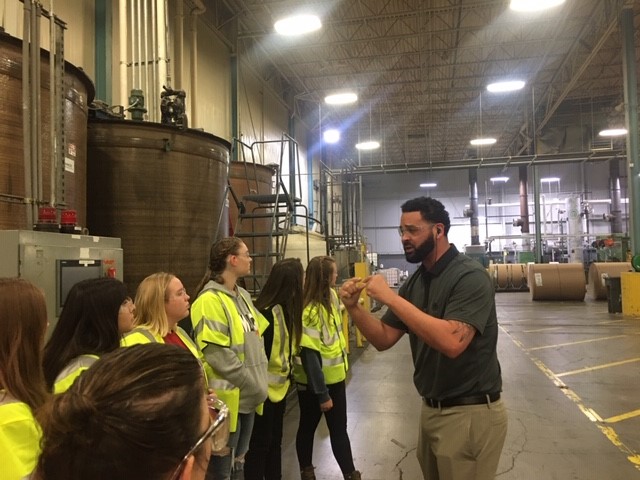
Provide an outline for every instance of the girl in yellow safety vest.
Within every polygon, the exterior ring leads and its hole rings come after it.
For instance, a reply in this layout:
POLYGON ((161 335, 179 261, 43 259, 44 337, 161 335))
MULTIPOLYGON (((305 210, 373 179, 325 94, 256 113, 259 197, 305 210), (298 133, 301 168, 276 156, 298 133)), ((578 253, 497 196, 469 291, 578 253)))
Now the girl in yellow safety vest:
POLYGON ((350 441, 347 432, 347 411, 345 382, 348 363, 340 313, 340 303, 334 288, 337 277, 336 263, 331 257, 320 256, 312 258, 306 270, 304 290, 304 307, 302 319, 302 332, 298 354, 295 359, 294 370, 294 377, 296 381, 300 411, 300 420, 296 440, 296 447, 302 480, 315 480, 314 467, 312 463, 312 455, 315 431, 323 413, 329 429, 332 450, 342 472, 345 480, 360 480, 361 476, 354 466, 350 441))
POLYGON ((136 304, 135 323, 134 329, 122 338, 121 346, 131 346, 136 344, 155 343, 161 343, 172 344, 189 351, 204 365, 207 379, 211 373, 201 352, 191 338, 178 324, 183 319, 189 317, 190 297, 179 278, 172 274, 164 272, 157 272, 146 277, 138 286, 135 299, 136 304))
POLYGON ((248 450, 256 411, 261 412, 261 405, 267 397, 267 360, 261 336, 267 325, 266 319, 255 307, 248 292, 236 284, 238 279, 250 273, 252 259, 245 243, 237 237, 223 238, 212 245, 208 268, 198 290, 198 295, 191 309, 191 319, 197 344, 214 373, 208 384, 230 409, 231 433, 227 447, 224 451, 213 454, 207 477, 217 480, 229 480, 232 471, 242 470, 244 466, 244 457, 248 450))
POLYGON ((292 353, 300 342, 304 269, 300 260, 295 257, 278 261, 272 268, 267 280, 255 302, 256 306, 270 323, 263 335, 266 353, 269 360, 268 367, 268 397, 264 404, 262 415, 256 416, 244 470, 244 480, 282 480, 281 451, 283 421, 286 405, 286 396, 290 383, 292 353))
POLYGON ((118 348, 122 335, 133 328, 133 319, 134 305, 124 284, 115 278, 105 278, 81 280, 71 288, 66 298, 61 314, 44 351, 44 373, 48 388, 57 393, 65 392, 84 371, 88 369, 100 356, 118 348))
POLYGON ((29 475, 35 467, 40 450, 41 430, 33 415, 44 403, 48 396, 42 366, 42 352, 47 324, 46 304, 42 291, 25 280, 13 278, 0 278, 0 476, 5 480, 19 480, 29 475))

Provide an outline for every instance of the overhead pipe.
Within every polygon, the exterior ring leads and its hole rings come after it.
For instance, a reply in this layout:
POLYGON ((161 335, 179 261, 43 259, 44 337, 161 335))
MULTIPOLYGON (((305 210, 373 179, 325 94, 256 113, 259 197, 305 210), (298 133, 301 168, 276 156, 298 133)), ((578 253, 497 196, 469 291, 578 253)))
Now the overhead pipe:
POLYGON ((56 91, 55 73, 56 63, 55 59, 56 51, 56 46, 55 23, 53 9, 53 0, 50 0, 50 12, 51 18, 50 22, 49 43, 49 90, 50 128, 50 153, 51 161, 50 184, 50 206, 56 207, 57 181, 59 167, 58 163, 56 122, 58 118, 58 111, 56 103, 56 96, 61 93, 56 91))
MULTIPOLYGON (((138 88, 135 69, 136 65, 136 56, 135 39, 136 35, 135 20, 135 0, 129 0, 130 10, 129 16, 130 26, 129 32, 130 42, 131 74, 131 80, 130 89, 138 88)), ((129 92, 126 92, 128 103, 128 98, 129 92)))
POLYGON ((156 18, 157 20, 156 1, 151 1, 151 7, 150 20, 152 32, 151 45, 152 58, 151 79, 151 90, 150 95, 153 100, 152 104, 153 108, 151 109, 153 113, 152 120, 157 122, 161 120, 161 112, 159 112, 158 102, 159 102, 161 91, 158 86, 158 43, 156 18))
POLYGON ((191 59, 190 63, 191 71, 191 90, 190 94, 191 114, 191 119, 190 123, 192 127, 196 127, 198 124, 196 103, 197 93, 197 76, 198 72, 197 49, 197 17, 207 10, 201 0, 195 0, 195 7, 191 12, 191 59))
POLYGON ((634 14, 633 5, 627 5, 623 8, 620 18, 620 26, 623 38, 623 55, 624 100, 626 125, 628 133, 626 137, 628 185, 630 233, 631 243, 631 253, 640 254, 640 141, 638 116, 637 74, 634 23, 634 14))
POLYGON ((619 168, 619 164, 618 160, 611 160, 609 163, 609 184, 611 204, 610 210, 611 218, 611 222, 610 226, 612 234, 619 233, 619 234, 623 233, 621 203, 621 192, 619 168))
POLYGON ((162 91, 162 86, 165 85, 170 86, 171 84, 168 72, 167 64, 168 35, 166 8, 166 0, 160 0, 157 4, 157 17, 156 21, 158 28, 158 81, 159 91, 162 91))
POLYGON ((33 191, 32 174, 31 131, 31 90, 30 86, 31 82, 30 42, 31 34, 31 15, 32 7, 31 0, 25 0, 23 4, 23 29, 22 52, 22 104, 23 126, 23 149, 24 169, 25 191, 25 198, 28 228, 32 228, 35 222, 36 215, 33 191))
POLYGON ((471 238, 471 245, 480 245, 479 236, 478 202, 477 169, 473 168, 469 170, 469 185, 470 207, 470 216, 471 238))
POLYGON ((34 3, 31 10, 31 47, 30 51, 31 85, 31 141, 32 181, 34 197, 37 205, 41 202, 43 197, 42 174, 41 141, 41 132, 40 87, 41 83, 40 68, 40 34, 39 19, 41 11, 41 5, 34 3))
MULTIPOLYGON (((143 41, 141 38, 140 43, 144 42, 144 55, 143 60, 141 63, 141 73, 144 73, 144 95, 149 99, 155 100, 151 95, 149 79, 149 64, 150 66, 148 43, 149 36, 148 27, 149 21, 147 4, 149 0, 141 0, 143 5, 142 6, 144 35, 141 36, 145 39, 143 41)), ((147 109, 149 113, 149 118, 152 122, 154 119, 154 108, 152 108, 154 102, 146 102, 149 106, 147 109)))
POLYGON ((127 0, 119 0, 118 16, 119 30, 119 60, 120 64, 119 77, 119 86, 120 101, 121 105, 128 106, 128 90, 127 86, 128 82, 127 77, 127 19, 127 0))
POLYGON ((544 232, 547 233, 547 229, 545 209, 545 204, 544 206, 545 199, 544 195, 540 195, 540 190, 539 175, 537 166, 533 166, 533 171, 534 175, 533 179, 534 197, 534 211, 535 233, 535 258, 537 263, 542 263, 542 239, 540 222, 541 213, 540 199, 542 202, 542 217, 544 222, 544 232))
POLYGON ((528 174, 526 166, 521 165, 519 168, 519 185, 520 205, 521 231, 524 235, 530 233, 529 215, 528 204, 528 195, 527 188, 528 174))
POLYGON ((184 0, 177 0, 176 6, 177 10, 175 21, 174 50, 174 75, 175 83, 173 87, 175 90, 183 89, 183 71, 184 41, 184 0))
MULTIPOLYGON (((137 52, 137 62, 136 64, 138 77, 137 86, 138 90, 143 88, 143 71, 142 66, 143 62, 142 49, 142 9, 141 2, 146 0, 136 0, 136 16, 137 30, 135 35, 137 46, 136 44, 137 52)), ((145 95, 148 92, 144 92, 145 95)))
POLYGON ((442 171, 475 168, 503 168, 507 166, 515 166, 524 165, 528 166, 537 165, 565 164, 579 162, 594 162, 607 161, 613 158, 625 159, 626 155, 620 149, 605 155, 596 155, 592 152, 586 152, 582 155, 570 154, 556 154, 511 156, 483 158, 481 163, 476 159, 471 159, 449 162, 397 164, 358 166, 352 168, 353 173, 363 175, 385 173, 406 173, 437 170, 442 171))

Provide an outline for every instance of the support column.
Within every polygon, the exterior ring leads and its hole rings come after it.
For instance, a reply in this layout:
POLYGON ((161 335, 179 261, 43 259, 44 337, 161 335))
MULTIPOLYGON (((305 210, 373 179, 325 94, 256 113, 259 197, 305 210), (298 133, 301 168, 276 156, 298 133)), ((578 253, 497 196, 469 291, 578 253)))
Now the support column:
POLYGON ((480 245, 479 236, 478 204, 477 170, 476 168, 469 169, 469 185, 470 209, 471 245, 480 245))
POLYGON ((626 127, 628 132, 626 143, 628 166, 628 185, 630 233, 631 245, 631 253, 636 254, 640 253, 640 221, 637 217, 640 213, 640 165, 638 119, 637 81, 636 68, 636 52, 634 40, 634 12, 632 6, 627 6, 622 10, 620 24, 623 37, 623 62, 624 96, 626 127))

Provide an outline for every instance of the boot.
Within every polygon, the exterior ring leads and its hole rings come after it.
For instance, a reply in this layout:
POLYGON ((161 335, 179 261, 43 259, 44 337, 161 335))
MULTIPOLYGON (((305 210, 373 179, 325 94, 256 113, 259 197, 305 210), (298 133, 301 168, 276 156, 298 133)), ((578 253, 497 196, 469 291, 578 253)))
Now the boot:
POLYGON ((302 469, 300 473, 301 473, 301 480, 316 480, 316 478, 314 472, 315 467, 311 466, 307 466, 302 469))
POLYGON ((347 480, 361 480, 361 474, 359 471, 355 470, 351 473, 346 475, 344 475, 344 479, 347 480))

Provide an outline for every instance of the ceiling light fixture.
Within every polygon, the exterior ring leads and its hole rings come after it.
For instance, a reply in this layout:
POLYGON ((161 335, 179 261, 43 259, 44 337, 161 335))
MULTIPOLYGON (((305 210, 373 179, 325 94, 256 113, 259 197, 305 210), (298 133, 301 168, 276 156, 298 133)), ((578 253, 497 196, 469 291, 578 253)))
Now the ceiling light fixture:
POLYGON ((428 182, 426 183, 420 183, 419 187, 420 186, 422 188, 433 188, 437 187, 437 183, 432 182, 428 182))
POLYGON ((338 130, 334 129, 329 129, 324 132, 323 135, 324 140, 326 143, 333 144, 337 143, 340 139, 340 133, 338 130))
POLYGON ((564 0, 511 0, 510 5, 510 9, 515 11, 524 12, 533 12, 540 11, 552 8, 562 4, 566 1, 564 0))
POLYGON ((318 16, 307 14, 301 14, 288 17, 279 20, 275 22, 274 27, 275 31, 280 35, 289 36, 299 35, 315 31, 321 28, 322 24, 318 16))
POLYGON ((350 92, 345 92, 343 93, 338 93, 329 95, 325 97, 325 103, 333 105, 341 105, 355 103, 358 99, 357 94, 350 92))
POLYGON ((543 183, 549 183, 560 182, 560 178, 558 177, 543 177, 545 178, 540 178, 540 182, 543 183))
POLYGON ((491 177, 490 180, 492 182, 497 182, 506 183, 509 179, 509 177, 503 176, 499 177, 491 177))
POLYGON ((497 140, 494 138, 477 138, 470 141, 470 144, 474 146, 492 145, 496 143, 497 140))
POLYGON ((514 80, 512 81, 505 81, 492 83, 487 86, 487 91, 494 93, 502 93, 520 90, 525 86, 525 82, 521 80, 514 80))
POLYGON ((607 137, 620 136, 626 135, 628 133, 627 129, 623 128, 613 128, 609 129, 606 129, 599 132, 599 136, 607 137))
POLYGON ((361 150, 374 150, 379 148, 381 144, 377 141, 370 140, 372 141, 369 141, 361 142, 355 145, 356 149, 361 150))

